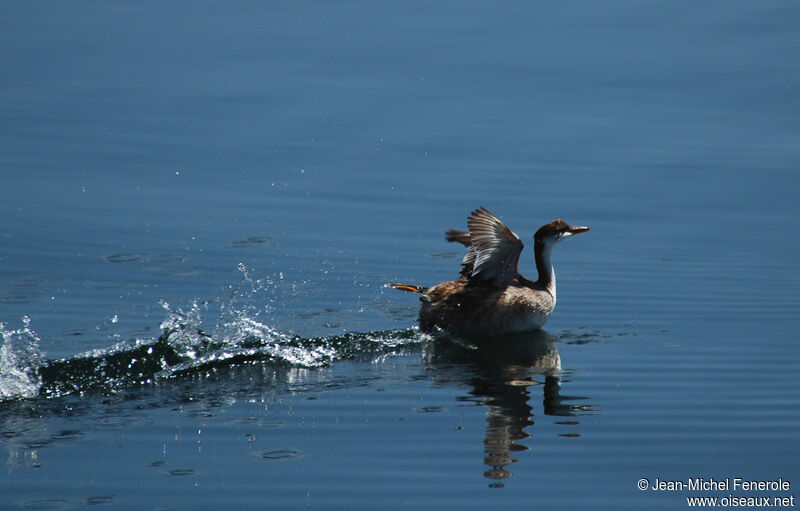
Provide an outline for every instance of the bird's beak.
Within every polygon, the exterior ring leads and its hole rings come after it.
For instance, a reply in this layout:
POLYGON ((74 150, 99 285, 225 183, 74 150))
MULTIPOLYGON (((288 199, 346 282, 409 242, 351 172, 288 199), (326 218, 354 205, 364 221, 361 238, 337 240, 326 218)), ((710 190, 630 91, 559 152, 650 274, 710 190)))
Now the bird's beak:
POLYGON ((571 235, 575 235, 586 232, 590 230, 590 228, 585 226, 570 226, 570 230, 569 231, 571 235))

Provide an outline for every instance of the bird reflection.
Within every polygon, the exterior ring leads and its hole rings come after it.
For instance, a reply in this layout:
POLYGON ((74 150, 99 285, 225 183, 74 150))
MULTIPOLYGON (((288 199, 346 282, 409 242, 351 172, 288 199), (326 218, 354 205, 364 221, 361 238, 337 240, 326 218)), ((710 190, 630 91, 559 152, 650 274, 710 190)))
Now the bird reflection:
POLYGON ((472 338, 457 340, 441 337, 426 347, 423 355, 427 365, 435 368, 442 379, 467 381, 471 386, 470 396, 463 397, 464 401, 476 402, 486 407, 487 411, 484 451, 485 476, 493 487, 504 487, 503 480, 514 475, 509 467, 518 461, 516 453, 529 450, 521 441, 531 437, 529 427, 533 425, 534 408, 529 404, 532 387, 543 386, 543 410, 546 415, 563 416, 582 415, 595 409, 592 405, 569 404, 577 400, 585 402, 586 398, 561 395, 561 359, 555 343, 557 338, 541 330, 505 336, 472 338))

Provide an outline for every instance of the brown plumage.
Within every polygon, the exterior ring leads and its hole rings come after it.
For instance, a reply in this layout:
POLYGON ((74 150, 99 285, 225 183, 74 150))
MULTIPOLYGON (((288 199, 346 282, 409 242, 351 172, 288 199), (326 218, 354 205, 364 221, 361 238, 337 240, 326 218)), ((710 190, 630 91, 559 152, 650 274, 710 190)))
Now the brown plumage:
POLYGON ((459 278, 429 288, 405 284, 387 284, 387 286, 422 294, 419 321, 421 330, 428 332, 438 328, 452 333, 471 334, 500 334, 524 331, 539 328, 546 322, 553 310, 556 302, 555 274, 551 260, 552 247, 567 237, 588 231, 589 227, 576 227, 557 219, 541 227, 534 236, 534 248, 538 279, 534 282, 518 273, 518 261, 524 246, 519 237, 486 209, 482 207, 470 213, 467 223, 469 232, 451 229, 446 232, 446 240, 463 244, 468 250, 463 259, 459 278))

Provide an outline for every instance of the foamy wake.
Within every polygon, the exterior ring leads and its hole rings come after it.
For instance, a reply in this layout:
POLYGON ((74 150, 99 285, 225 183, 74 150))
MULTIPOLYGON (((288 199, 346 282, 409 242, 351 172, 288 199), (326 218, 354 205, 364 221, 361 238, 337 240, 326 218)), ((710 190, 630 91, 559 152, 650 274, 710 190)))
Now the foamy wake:
POLYGON ((131 385, 145 385, 187 374, 202 375, 205 371, 234 366, 241 363, 277 363, 306 368, 323 366, 340 359, 385 356, 422 341, 424 337, 415 329, 346 334, 326 337, 308 338, 283 333, 270 326, 261 318, 264 311, 256 308, 253 304, 271 303, 263 294, 274 288, 273 281, 254 279, 245 265, 239 264, 241 280, 227 299, 221 301, 221 309, 211 317, 216 319, 210 328, 204 325, 202 315, 207 313, 208 305, 195 302, 186 310, 174 309, 162 301, 166 316, 160 327, 162 332, 157 339, 133 339, 63 359, 49 360, 41 354, 39 336, 32 330, 29 318, 24 316, 22 329, 10 330, 0 322, 3 343, 0 347, 0 401, 40 396, 52 397, 92 390, 108 392, 131 385))
POLYGON ((241 312, 226 314, 227 320, 221 322, 209 333, 200 328, 202 307, 194 303, 188 311, 170 309, 168 303, 162 303, 168 315, 161 325, 162 332, 157 339, 134 339, 117 343, 109 348, 97 349, 63 359, 49 360, 44 358, 39 349, 39 338, 31 328, 29 318, 23 318, 23 327, 17 330, 8 330, 0 324, 4 343, 0 349, 0 401, 36 397, 53 397, 93 390, 111 392, 133 385, 146 385, 186 375, 203 375, 209 371, 235 367, 239 364, 272 363, 308 368, 320 367, 341 359, 380 357, 397 352, 407 346, 420 342, 423 338, 416 329, 347 334, 314 338, 287 335, 241 312))

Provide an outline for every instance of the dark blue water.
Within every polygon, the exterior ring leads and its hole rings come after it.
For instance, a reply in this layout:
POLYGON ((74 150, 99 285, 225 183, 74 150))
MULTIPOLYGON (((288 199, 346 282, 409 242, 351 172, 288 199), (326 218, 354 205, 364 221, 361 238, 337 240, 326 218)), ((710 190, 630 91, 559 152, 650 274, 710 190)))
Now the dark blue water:
POLYGON ((0 453, 6 453, 0 484, 0 508, 51 509, 104 505, 121 509, 597 509, 684 509, 689 497, 792 497, 800 483, 800 385, 797 356, 800 229, 796 199, 800 190, 800 51, 796 42, 800 8, 785 2, 618 2, 539 3, 157 3, 6 4, 0 25, 0 302, 0 453), (464 228, 467 214, 480 205, 494 212, 526 242, 520 271, 535 278, 531 234, 557 216, 593 230, 556 248, 559 303, 544 331, 500 339, 457 340, 424 336, 415 329, 417 297, 382 287, 388 281, 431 285, 457 276, 462 252, 442 239, 445 228, 464 228), (789 481, 789 490, 640 490, 636 482, 736 479, 789 481))

